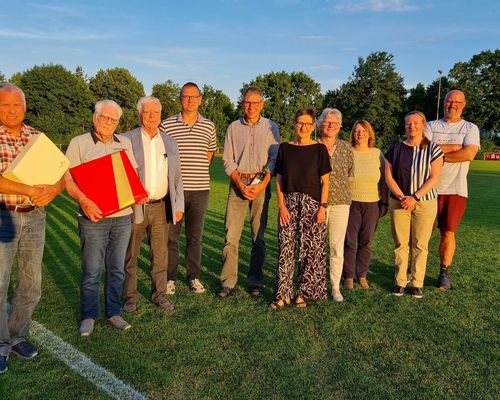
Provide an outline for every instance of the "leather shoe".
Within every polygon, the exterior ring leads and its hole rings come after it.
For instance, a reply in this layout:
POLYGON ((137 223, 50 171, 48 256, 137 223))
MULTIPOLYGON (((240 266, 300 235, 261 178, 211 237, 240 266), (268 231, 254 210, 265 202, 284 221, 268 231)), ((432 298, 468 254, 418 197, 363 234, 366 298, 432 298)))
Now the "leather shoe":
POLYGON ((137 305, 136 303, 132 303, 126 302, 123 307, 123 311, 127 312, 128 313, 135 313, 137 310, 137 305))
POLYGON ((222 290, 217 293, 217 296, 221 298, 225 298, 230 296, 234 293, 235 289, 236 288, 223 287, 222 290))
POLYGON ((171 311, 174 309, 174 305, 166 300, 159 303, 156 303, 155 305, 164 311, 171 311))

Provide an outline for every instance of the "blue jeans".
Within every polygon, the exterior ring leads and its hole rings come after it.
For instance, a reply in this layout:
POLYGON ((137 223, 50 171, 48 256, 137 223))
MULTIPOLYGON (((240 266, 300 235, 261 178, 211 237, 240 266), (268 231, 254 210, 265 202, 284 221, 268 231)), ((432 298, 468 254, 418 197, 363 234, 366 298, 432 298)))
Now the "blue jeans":
POLYGON ((125 257, 131 231, 131 215, 127 216, 104 218, 97 222, 92 222, 84 217, 79 217, 79 231, 82 253, 82 271, 80 291, 80 307, 81 319, 97 319, 99 315, 99 285, 103 266, 106 266, 105 295, 105 313, 107 318, 120 315, 121 305, 121 298, 124 280, 124 269, 125 257))
POLYGON ((32 211, 23 213, 0 209, 0 355, 5 356, 9 354, 11 347, 24 340, 28 336, 30 320, 41 296, 41 266, 43 254, 45 235, 45 208, 36 208, 32 211), (13 261, 17 254, 17 268, 18 278, 10 318, 7 312, 7 295, 13 261))

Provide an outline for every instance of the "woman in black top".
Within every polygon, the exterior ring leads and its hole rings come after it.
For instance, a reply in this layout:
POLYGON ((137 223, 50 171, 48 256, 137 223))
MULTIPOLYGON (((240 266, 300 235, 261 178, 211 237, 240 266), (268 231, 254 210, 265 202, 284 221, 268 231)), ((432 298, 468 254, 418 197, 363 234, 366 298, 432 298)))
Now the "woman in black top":
POLYGON ((295 298, 296 307, 306 307, 306 299, 322 299, 327 297, 326 280, 326 211, 328 195, 328 180, 331 169, 327 150, 325 146, 312 140, 311 135, 315 128, 315 115, 311 107, 297 111, 295 118, 295 140, 280 145, 276 165, 276 188, 279 212, 279 254, 275 293, 276 300, 272 303, 271 308, 282 308, 291 303, 296 247, 299 244, 299 280, 295 298))
POLYGON ((392 293, 396 296, 403 296, 407 282, 407 274, 409 254, 411 253, 411 275, 412 293, 415 298, 422 298, 428 251, 428 245, 437 211, 437 195, 435 187, 439 181, 443 159, 443 153, 439 146, 429 141, 423 134, 426 123, 425 114, 414 110, 405 116, 405 127, 407 138, 404 142, 396 144, 386 154, 385 178, 391 193, 389 200, 389 209, 391 217, 391 225, 395 246, 395 285, 392 293))

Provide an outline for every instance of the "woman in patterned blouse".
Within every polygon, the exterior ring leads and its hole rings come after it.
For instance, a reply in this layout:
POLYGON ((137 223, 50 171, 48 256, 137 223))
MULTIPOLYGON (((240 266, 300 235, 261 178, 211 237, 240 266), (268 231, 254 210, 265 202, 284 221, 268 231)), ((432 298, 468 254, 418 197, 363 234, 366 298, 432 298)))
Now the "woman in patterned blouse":
POLYGON ((411 251, 411 277, 412 293, 415 298, 422 298, 428 251, 428 245, 437 211, 437 195, 435 187, 439 180, 443 163, 443 153, 439 146, 429 141, 423 134, 426 123, 425 115, 418 111, 412 111, 405 116, 405 127, 407 138, 404 142, 393 145, 386 155, 385 178, 391 192, 389 200, 389 208, 392 232, 395 244, 395 284, 392 294, 399 297, 404 294, 407 281, 407 274, 409 254, 411 251))
MULTIPOLYGON (((351 198, 348 180, 354 176, 354 163, 351 145, 346 141, 337 138, 342 122, 342 114, 338 109, 325 108, 319 118, 319 124, 321 137, 318 141, 326 146, 329 154, 332 171, 329 180, 329 192, 327 214, 328 231, 330 252, 330 278, 332 289, 332 296, 334 300, 340 302, 344 300, 340 290, 340 282, 342 273, 344 257, 344 242, 348 221, 351 198)), ((352 289, 352 279, 345 282, 344 288, 348 290, 352 289)))

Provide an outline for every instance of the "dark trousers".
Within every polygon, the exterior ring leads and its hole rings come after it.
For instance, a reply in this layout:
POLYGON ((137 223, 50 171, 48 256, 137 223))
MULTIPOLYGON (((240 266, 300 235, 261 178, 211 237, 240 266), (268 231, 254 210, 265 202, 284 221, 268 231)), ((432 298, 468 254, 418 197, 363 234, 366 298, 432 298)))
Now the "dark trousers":
POLYGON ((139 300, 139 296, 137 288, 137 274, 138 258, 143 239, 147 235, 148 241, 150 248, 151 272, 152 294, 152 302, 159 305, 164 299, 167 286, 167 245, 169 226, 167 223, 165 209, 165 202, 145 205, 144 212, 144 221, 139 224, 132 224, 132 231, 125 259, 125 280, 123 292, 124 299, 128 303, 137 304, 139 300))
POLYGON ((174 225, 170 225, 169 229, 168 248, 168 280, 177 280, 179 257, 179 247, 182 225, 185 224, 186 245, 185 262, 186 272, 188 281, 198 278, 201 272, 202 239, 205 216, 208 205, 209 191, 184 191, 185 205, 185 212, 182 220, 174 225))
POLYGON ((349 217, 344 246, 344 257, 343 274, 345 279, 353 279, 355 276, 360 277, 366 277, 371 260, 372 254, 371 245, 377 225, 379 217, 379 213, 378 202, 361 202, 353 201, 350 207, 349 217))

